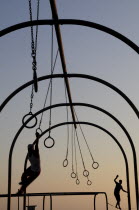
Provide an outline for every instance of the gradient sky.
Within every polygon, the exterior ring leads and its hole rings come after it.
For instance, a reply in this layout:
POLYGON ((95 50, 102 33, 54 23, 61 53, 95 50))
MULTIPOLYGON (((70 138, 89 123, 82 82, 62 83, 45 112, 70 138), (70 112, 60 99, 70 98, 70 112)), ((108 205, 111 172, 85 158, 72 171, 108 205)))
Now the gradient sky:
MULTIPOLYGON (((74 180, 70 178, 71 168, 71 143, 69 147, 69 167, 63 168, 62 163, 66 155, 67 139, 67 129, 65 125, 52 131, 52 136, 56 142, 55 146, 51 149, 46 149, 43 144, 43 140, 47 137, 47 133, 40 141, 40 149, 42 172, 38 179, 28 187, 27 192, 34 192, 91 191, 105 191, 108 195, 109 204, 115 205, 115 200, 113 194, 114 184, 113 180, 118 173, 123 182, 123 186, 126 190, 126 176, 123 156, 115 142, 105 133, 93 127, 87 126, 82 126, 85 135, 92 152, 94 159, 99 162, 100 166, 97 170, 93 170, 91 166, 91 158, 84 144, 80 130, 78 129, 78 133, 86 167, 90 172, 91 187, 86 185, 86 180, 82 175, 83 168, 80 156, 78 151, 78 171, 81 184, 77 186, 74 180)), ((83 73, 98 77, 111 83, 123 91, 133 102, 138 109, 139 106, 139 85, 138 81, 139 75, 139 61, 137 53, 119 40, 103 32, 94 29, 78 26, 61 26, 61 30, 67 67, 69 73, 83 73)), ((139 15, 139 0, 130 1, 110 0, 106 1, 92 0, 72 0, 68 1, 60 0, 56 0, 59 18, 66 18, 87 20, 98 23, 111 28, 124 35, 138 45, 139 41, 139 29, 138 25, 139 15)), ((32 79, 31 55, 31 49, 30 28, 26 28, 9 34, 1 38, 0 65, 0 103, 19 86, 32 79)), ((70 83, 72 96, 74 102, 81 102, 93 104, 107 110, 120 120, 129 132, 133 140, 136 149, 138 161, 139 161, 139 144, 138 137, 139 123, 135 114, 129 106, 118 94, 106 87, 98 83, 83 79, 70 79, 70 83)), ((0 137, 1 141, 0 152, 0 193, 7 193, 7 178, 8 156, 11 143, 16 133, 22 124, 22 117, 29 112, 31 87, 28 88, 20 93, 9 102, 1 114, 0 127, 0 137)), ((76 111, 80 120, 95 123, 110 131, 120 142, 126 152, 130 167, 130 182, 131 188, 132 208, 135 208, 135 193, 132 152, 126 136, 116 123, 106 115, 90 108, 76 107, 76 111)), ((26 148, 29 143, 32 143, 35 137, 35 128, 33 129, 24 129, 19 137, 14 150, 13 161, 12 194, 17 191, 21 175, 23 171, 24 160, 27 152, 26 148)), ((1 30, 12 25, 29 20, 29 16, 28 1, 19 1, 15 0, 11 1, 6 0, 2 2, 0 9, 0 22, 1 30)), ((51 26, 39 26, 37 58, 38 70, 38 76, 42 76, 50 73, 51 39, 51 26)), ((90 210, 92 206, 92 197, 80 198, 54 198, 54 210, 71 209, 90 210)), ((33 107, 33 112, 37 111, 43 107, 44 100, 48 85, 48 81, 39 82, 39 92, 34 96, 33 107)), ((53 86, 53 103, 61 103, 65 102, 64 89, 64 83, 62 79, 54 79, 53 86)), ((66 121, 66 110, 63 106, 52 111, 52 124, 56 124, 61 122, 66 121)), ((51 9, 49 4, 49 0, 40 0, 40 19, 51 19, 51 9)), ((49 112, 46 112, 43 117, 42 130, 48 129, 49 116, 49 112)), ((38 205, 37 210, 41 208, 43 201, 39 198, 35 200, 32 197, 30 203, 38 205)), ((122 207, 127 208, 127 195, 121 192, 122 203, 122 207)), ((58 56, 55 73, 62 73, 61 63, 58 56)), ((98 209, 103 210, 105 203, 100 196, 97 201, 98 205, 98 209)), ((6 199, 0 199, 0 209, 4 210, 6 205, 6 199)), ((36 19, 36 2, 33 1, 33 19, 36 19)), ((17 199, 12 199, 12 210, 17 209, 17 199)), ((56 38, 54 35, 54 54, 56 54, 57 48, 56 38)), ((49 99, 46 104, 49 105, 49 99)), ((49 200, 47 204, 49 207, 49 200)))

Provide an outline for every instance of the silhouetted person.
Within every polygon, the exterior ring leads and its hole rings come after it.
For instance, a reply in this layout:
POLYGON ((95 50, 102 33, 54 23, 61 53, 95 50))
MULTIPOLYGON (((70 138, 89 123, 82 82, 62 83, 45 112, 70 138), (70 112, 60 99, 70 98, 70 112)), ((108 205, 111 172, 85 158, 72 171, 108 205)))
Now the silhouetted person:
POLYGON ((120 199, 121 201, 120 196, 120 190, 121 190, 127 193, 128 192, 124 190, 122 186, 122 180, 119 180, 119 182, 116 181, 117 177, 118 179, 118 174, 115 179, 114 180, 114 181, 116 185, 114 190, 114 194, 117 201, 116 206, 114 207, 121 209, 120 204, 120 199))
POLYGON ((39 175, 41 170, 40 165, 40 158, 38 145, 39 141, 39 133, 36 132, 36 139, 37 137, 35 144, 36 145, 30 144, 28 146, 28 158, 30 162, 31 166, 26 169, 23 173, 21 178, 21 182, 18 184, 22 185, 18 192, 20 194, 21 194, 25 191, 26 187, 32 183, 39 175))

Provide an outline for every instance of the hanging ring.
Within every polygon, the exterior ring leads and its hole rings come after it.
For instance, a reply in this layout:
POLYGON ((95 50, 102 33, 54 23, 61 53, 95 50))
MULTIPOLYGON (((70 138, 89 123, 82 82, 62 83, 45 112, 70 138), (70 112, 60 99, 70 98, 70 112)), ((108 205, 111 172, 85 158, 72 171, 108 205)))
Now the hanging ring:
POLYGON ((83 172, 83 175, 86 177, 90 176, 89 175, 89 171, 85 169, 83 172))
POLYGON ((87 185, 92 185, 92 183, 89 179, 87 182, 87 185))
POLYGON ((30 129, 35 127, 37 123, 37 117, 36 116, 34 117, 35 121, 33 125, 29 125, 25 124, 26 120, 26 118, 28 118, 32 116, 33 116, 32 112, 29 112, 29 113, 25 115, 22 119, 22 123, 25 127, 30 129))
POLYGON ((37 128, 36 131, 37 134, 38 132, 40 136, 42 134, 42 130, 39 128, 37 128))
POLYGON ((55 140, 50 136, 48 136, 44 141, 44 146, 47 148, 52 148, 54 146, 55 142, 55 140), (46 144, 46 143, 49 138, 51 140, 51 144, 49 145, 46 144))
POLYGON ((92 166, 95 170, 96 169, 99 167, 99 163, 97 162, 93 162, 92 166))
POLYGON ((68 165, 68 159, 66 158, 63 162, 63 167, 67 167, 68 165))
POLYGON ((79 179, 77 177, 76 182, 76 184, 79 185, 80 183, 79 179))
POLYGON ((76 178, 76 173, 73 171, 71 174, 72 179, 73 178, 76 178))

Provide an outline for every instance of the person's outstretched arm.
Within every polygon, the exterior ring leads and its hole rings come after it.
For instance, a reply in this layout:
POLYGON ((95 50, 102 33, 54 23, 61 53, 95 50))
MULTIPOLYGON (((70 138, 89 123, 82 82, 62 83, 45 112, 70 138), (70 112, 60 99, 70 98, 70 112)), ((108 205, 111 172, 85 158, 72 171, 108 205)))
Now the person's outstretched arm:
POLYGON ((122 186, 122 191, 126 193, 129 193, 123 189, 123 188, 122 186))
POLYGON ((118 177, 118 175, 117 175, 114 180, 115 183, 117 183, 116 180, 118 177))

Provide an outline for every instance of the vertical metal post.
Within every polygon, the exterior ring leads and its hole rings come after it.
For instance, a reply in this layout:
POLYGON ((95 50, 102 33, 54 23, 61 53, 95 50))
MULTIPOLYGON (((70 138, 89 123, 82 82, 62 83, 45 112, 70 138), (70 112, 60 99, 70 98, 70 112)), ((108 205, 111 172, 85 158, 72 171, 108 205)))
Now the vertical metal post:
POLYGON ((96 193, 94 196, 94 210, 96 210, 96 193))
POLYGON ((52 195, 50 193, 50 210, 52 210, 52 195))
POLYGON ((18 197, 18 210, 19 210, 20 206, 19 199, 19 195, 18 197))
POLYGON ((43 196, 43 210, 45 210, 45 196, 43 196))
POLYGON ((108 201, 107 194, 105 192, 106 204, 106 210, 108 210, 108 201))

